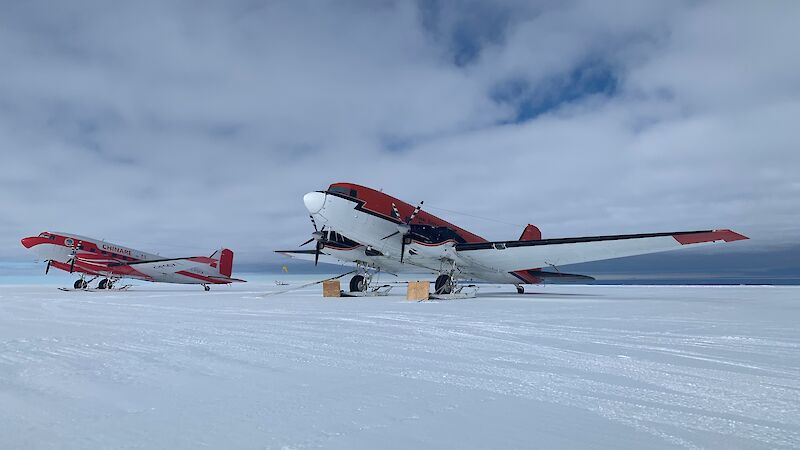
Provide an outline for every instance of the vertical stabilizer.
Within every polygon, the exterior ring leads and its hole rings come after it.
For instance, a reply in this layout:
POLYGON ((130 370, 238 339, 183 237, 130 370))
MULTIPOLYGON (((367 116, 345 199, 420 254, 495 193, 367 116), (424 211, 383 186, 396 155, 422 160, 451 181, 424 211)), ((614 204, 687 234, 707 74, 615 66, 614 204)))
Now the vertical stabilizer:
POLYGON ((541 240, 542 236, 541 231, 535 226, 529 223, 524 230, 522 234, 519 239, 520 241, 541 240))
POLYGON ((233 251, 229 249, 223 249, 220 251, 219 268, 220 274, 227 277, 231 277, 232 273, 233 257, 233 251))

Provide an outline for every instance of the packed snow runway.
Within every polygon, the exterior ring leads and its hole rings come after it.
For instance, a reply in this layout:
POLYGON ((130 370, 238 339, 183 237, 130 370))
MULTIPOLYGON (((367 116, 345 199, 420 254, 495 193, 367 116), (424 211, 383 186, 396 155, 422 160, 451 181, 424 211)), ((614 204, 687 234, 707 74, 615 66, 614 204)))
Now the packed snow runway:
POLYGON ((264 298, 257 295, 278 288, 268 281, 214 289, 210 294, 191 286, 136 285, 127 292, 60 292, 54 286, 0 285, 0 448, 333 448, 344 449, 403 448, 496 449, 531 448, 800 448, 800 287, 691 287, 565 286, 527 287, 537 293, 517 297, 510 288, 482 287, 477 299, 417 303, 404 301, 403 289, 386 298, 322 299, 320 286, 264 298))

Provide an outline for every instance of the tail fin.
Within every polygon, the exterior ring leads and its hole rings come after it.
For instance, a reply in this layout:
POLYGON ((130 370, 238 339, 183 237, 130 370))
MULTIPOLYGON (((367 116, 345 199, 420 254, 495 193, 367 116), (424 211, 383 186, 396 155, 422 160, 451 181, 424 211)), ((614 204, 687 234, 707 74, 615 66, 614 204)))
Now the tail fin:
POLYGON ((524 230, 522 234, 519 239, 521 241, 538 240, 542 240, 542 235, 540 230, 535 226, 529 223, 524 230))
POLYGON ((221 249, 219 252, 219 270, 220 274, 227 277, 231 277, 232 273, 233 259, 233 251, 229 249, 221 249))

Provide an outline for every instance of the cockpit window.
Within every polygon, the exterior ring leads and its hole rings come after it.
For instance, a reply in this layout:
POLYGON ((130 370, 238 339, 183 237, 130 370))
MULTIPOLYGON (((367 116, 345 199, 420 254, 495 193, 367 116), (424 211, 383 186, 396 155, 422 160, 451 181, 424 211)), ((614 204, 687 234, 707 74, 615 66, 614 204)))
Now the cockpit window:
POLYGON ((45 232, 41 232, 43 233, 40 233, 39 237, 48 238, 50 237, 49 233, 45 232))
POLYGON ((357 191, 354 189, 350 189, 339 186, 331 186, 327 191, 336 194, 338 194, 355 198, 357 198, 357 191))

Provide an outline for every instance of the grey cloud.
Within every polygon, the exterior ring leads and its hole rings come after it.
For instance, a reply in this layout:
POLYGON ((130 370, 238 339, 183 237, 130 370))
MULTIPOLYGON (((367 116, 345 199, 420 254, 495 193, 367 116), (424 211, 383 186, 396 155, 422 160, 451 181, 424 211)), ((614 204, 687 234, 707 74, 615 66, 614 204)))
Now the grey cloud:
POLYGON ((342 180, 375 186, 411 202, 423 199, 443 216, 490 238, 517 237, 526 222, 538 223, 547 236, 730 227, 757 238, 749 246, 796 243, 800 192, 798 144, 793 119, 800 112, 799 65, 793 56, 798 12, 794 2, 764 4, 701 2, 603 4, 576 2, 379 2, 141 2, 113 5, 102 2, 6 2, 0 11, 0 58, 7 63, 0 75, 0 205, 0 258, 29 259, 16 239, 50 227, 115 240, 168 254, 201 253, 229 244, 244 262, 276 261, 270 250, 302 243, 310 226, 301 199, 303 193, 342 180), (586 64, 601 68, 604 84, 567 83, 586 64), (498 87, 519 84, 498 98, 498 87))

